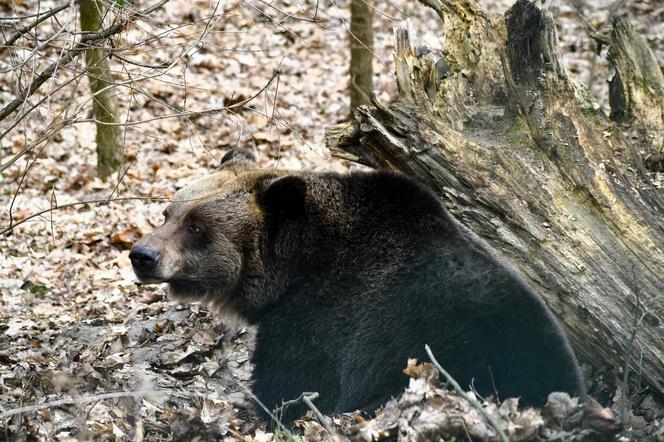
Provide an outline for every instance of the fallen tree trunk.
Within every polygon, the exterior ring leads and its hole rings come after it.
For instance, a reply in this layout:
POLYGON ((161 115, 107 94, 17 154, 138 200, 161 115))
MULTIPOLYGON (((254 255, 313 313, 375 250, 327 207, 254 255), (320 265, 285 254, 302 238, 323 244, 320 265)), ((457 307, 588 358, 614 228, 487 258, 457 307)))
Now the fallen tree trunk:
POLYGON ((396 75, 401 99, 387 108, 373 99, 373 107, 359 107, 353 122, 328 128, 327 145, 335 155, 374 167, 391 167, 416 177, 436 192, 456 219, 504 255, 526 277, 562 321, 580 358, 594 365, 624 368, 626 359, 652 389, 664 394, 664 191, 653 184, 650 158, 661 156, 664 127, 664 82, 661 71, 643 39, 622 19, 613 20, 611 32, 597 37, 610 46, 610 61, 615 71, 611 86, 612 119, 603 113, 584 87, 561 66, 556 31, 552 16, 526 0, 520 0, 502 17, 485 14, 473 0, 422 0, 443 18, 445 48, 441 51, 415 46, 413 33, 406 25, 395 30, 396 75))

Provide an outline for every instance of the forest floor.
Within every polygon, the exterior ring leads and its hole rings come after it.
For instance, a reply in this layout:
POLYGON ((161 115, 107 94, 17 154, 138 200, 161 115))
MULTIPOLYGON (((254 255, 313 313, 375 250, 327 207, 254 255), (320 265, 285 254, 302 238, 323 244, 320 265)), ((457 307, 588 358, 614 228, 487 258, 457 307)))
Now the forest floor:
MULTIPOLYGON (((250 370, 251 329, 228 325, 199 305, 176 305, 167 300, 157 286, 137 286, 127 254, 135 240, 162 223, 163 200, 194 179, 210 172, 229 148, 243 147, 254 151, 263 167, 343 171, 356 166, 331 158, 324 146, 324 127, 348 120, 348 0, 321 2, 234 0, 218 3, 201 0, 171 0, 167 5, 122 32, 115 43, 120 57, 135 61, 132 65, 116 57, 112 67, 124 86, 118 97, 123 117, 125 160, 121 174, 104 182, 95 177, 94 125, 89 120, 87 81, 80 79, 80 60, 60 70, 30 101, 44 100, 31 115, 12 128, 14 115, 0 122, 0 131, 10 130, 0 141, 0 165, 34 143, 37 153, 22 158, 0 176, 0 438, 24 440, 159 440, 225 437, 248 440, 270 440, 284 435, 251 415, 252 402, 246 391, 250 370), (316 22, 292 18, 316 15, 316 22), (255 97, 241 108, 232 106, 255 97), (48 125, 59 130, 43 134, 48 125), (169 68, 154 68, 168 62, 169 68)), ((586 26, 599 27, 608 18, 608 2, 597 0, 557 0, 548 5, 558 21, 564 65, 601 97, 609 74, 603 51, 598 57, 586 26)), ((375 89, 381 102, 388 103, 396 97, 392 58, 392 27, 409 17, 427 43, 436 44, 441 26, 434 12, 414 1, 380 0, 375 3, 375 89)), ((64 31, 37 52, 29 41, 0 52, 0 107, 16 97, 16 84, 24 85, 57 59, 68 34, 64 31)), ((619 2, 619 13, 627 13, 664 65, 664 5, 657 0, 619 2)), ((37 11, 34 0, 0 1, 0 16, 21 16, 37 11)), ((58 21, 49 19, 36 29, 42 38, 76 23, 76 15, 65 11, 58 21)), ((326 433, 311 418, 300 425, 310 439, 323 439, 326 433)), ((379 423, 365 426, 361 437, 368 440, 384 437, 379 423)), ((352 415, 333 418, 333 426, 344 429, 363 420, 352 415)), ((503 13, 512 1, 483 1, 490 12, 503 13)), ((653 412, 632 419, 636 431, 654 421, 653 412)), ((59 5, 59 1, 41 0, 41 10, 59 5)), ((661 425, 651 440, 664 440, 661 425)), ((143 0, 134 5, 140 9, 152 4, 143 0)), ((605 393, 611 403, 615 390, 605 393)), ((3 37, 12 32, 2 27, 3 37)))

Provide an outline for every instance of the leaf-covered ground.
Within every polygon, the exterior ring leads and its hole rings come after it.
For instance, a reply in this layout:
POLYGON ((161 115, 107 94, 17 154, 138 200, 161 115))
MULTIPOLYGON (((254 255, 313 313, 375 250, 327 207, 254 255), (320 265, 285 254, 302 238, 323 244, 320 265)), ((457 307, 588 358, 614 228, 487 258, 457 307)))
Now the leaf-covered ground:
MULTIPOLYGON (((0 122, 0 165, 28 148, 28 153, 2 172, 0 190, 0 354, 0 436, 10 439, 71 440, 233 438, 253 441, 287 437, 252 416, 252 400, 246 392, 252 331, 211 316, 203 306, 173 305, 154 287, 136 286, 127 252, 138 237, 161 224, 164 203, 176 190, 213 169, 227 149, 238 146, 253 150, 264 167, 301 168, 342 171, 351 166, 331 158, 323 145, 324 127, 348 119, 348 0, 317 2, 243 0, 215 1, 174 0, 114 37, 112 65, 119 84, 118 99, 124 125, 124 163, 121 175, 103 182, 95 178, 94 126, 89 115, 90 100, 81 60, 57 68, 56 75, 12 116, 0 122), (14 127, 15 117, 34 105, 36 109, 14 127)), ((46 21, 11 48, 0 48, 0 104, 1 108, 67 49, 77 29, 75 8, 46 21)), ((606 63, 592 54, 594 46, 585 28, 602 25, 610 8, 600 0, 556 1, 551 7, 559 23, 566 65, 594 89, 606 87, 606 63)), ((417 2, 384 0, 375 3, 375 88, 381 101, 388 102, 396 96, 391 57, 393 25, 408 17, 432 43, 441 26, 433 13, 417 2)), ((395 437, 395 428, 410 440, 419 431, 415 421, 397 424, 388 417, 400 404, 386 407, 385 419, 369 423, 356 416, 335 417, 331 424, 365 440, 395 437)), ((664 60, 664 6, 656 0, 620 3, 657 52, 661 64, 664 60)), ((8 20, 51 8, 60 2, 0 0, 0 29, 3 41, 13 33, 7 24, 26 25, 31 19, 8 20)), ((430 403, 429 417, 436 421, 441 404, 451 401, 444 392, 431 393, 418 383, 410 386, 430 403)), ((657 406, 640 403, 646 417, 633 418, 637 429, 657 421, 657 406)), ((328 437, 321 426, 310 420, 299 425, 309 440, 328 437)), ((484 1, 493 12, 504 12, 511 1, 484 1)), ((508 404, 503 411, 514 423, 517 416, 508 404)), ((153 3, 142 0, 134 6, 141 10, 153 3)), ((419 422, 428 425, 426 412, 419 422)))

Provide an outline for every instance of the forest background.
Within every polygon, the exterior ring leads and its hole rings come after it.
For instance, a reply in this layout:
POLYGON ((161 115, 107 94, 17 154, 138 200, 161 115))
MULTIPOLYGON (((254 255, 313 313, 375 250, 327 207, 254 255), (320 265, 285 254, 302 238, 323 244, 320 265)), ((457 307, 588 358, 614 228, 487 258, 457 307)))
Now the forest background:
MULTIPOLYGON (((1 172, 0 200, 0 413, 34 402, 90 396, 68 408, 50 407, 12 419, 6 431, 43 438, 136 437, 138 423, 149 433, 175 435, 191 426, 193 417, 221 434, 243 433, 259 439, 264 429, 237 411, 249 407, 245 389, 251 332, 230 328, 198 306, 173 306, 157 288, 136 287, 127 251, 140 236, 161 224, 164 201, 178 189, 215 168, 224 152, 233 147, 250 148, 264 167, 343 171, 356 166, 331 157, 324 145, 324 128, 350 119, 348 78, 350 2, 346 1, 314 2, 243 0, 220 2, 172 0, 131 23, 115 36, 111 68, 120 87, 117 97, 124 153, 120 170, 104 181, 97 177, 94 124, 83 56, 67 64, 57 65, 78 26, 77 8, 73 4, 10 45, 0 47, 0 107, 12 102, 18 90, 36 79, 39 72, 56 63, 55 75, 12 115, 0 121, 0 165, 21 157, 1 172), (127 392, 114 400, 101 400, 108 392, 127 392), (150 399, 136 402, 137 393, 150 399), (169 398, 153 391, 169 391, 169 398)), ((627 15, 664 65, 664 7, 657 1, 558 0, 544 5, 557 19, 564 65, 603 100, 609 73, 606 63, 588 29, 601 27, 612 13, 627 15)), ((374 2, 374 88, 381 103, 389 103, 397 97, 394 75, 392 28, 408 17, 428 44, 439 47, 440 21, 433 11, 416 1, 392 0, 374 2)), ((51 1, 0 1, 0 24, 4 42, 31 20, 24 17, 61 5, 51 1)), ((480 2, 491 12, 502 13, 512 4, 509 0, 480 2)), ((142 0, 131 7, 140 10, 153 5, 142 0)))

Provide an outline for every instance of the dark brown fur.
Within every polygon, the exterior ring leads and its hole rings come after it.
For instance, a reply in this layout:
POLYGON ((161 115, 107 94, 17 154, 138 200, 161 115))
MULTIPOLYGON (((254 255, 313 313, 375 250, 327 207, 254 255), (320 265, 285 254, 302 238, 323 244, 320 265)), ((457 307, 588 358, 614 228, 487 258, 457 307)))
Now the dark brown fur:
MULTIPOLYGON (((430 345, 445 367, 465 388, 472 384, 481 394, 492 394, 495 386, 501 396, 521 396, 526 403, 541 405, 553 389, 581 395, 583 388, 575 358, 560 327, 537 296, 512 272, 491 257, 480 245, 461 234, 434 196, 421 186, 401 174, 383 171, 340 174, 258 170, 247 154, 234 151, 226 157, 221 171, 177 193, 164 225, 138 242, 132 257, 139 277, 147 282, 168 282, 173 297, 207 302, 217 310, 258 324, 253 388, 256 395, 270 408, 305 391, 318 391, 321 396, 317 403, 324 413, 371 408, 400 393, 407 382, 401 371, 408 357, 424 358, 424 344, 430 345)), ((295 408, 286 418, 294 417, 303 410, 295 408)))

